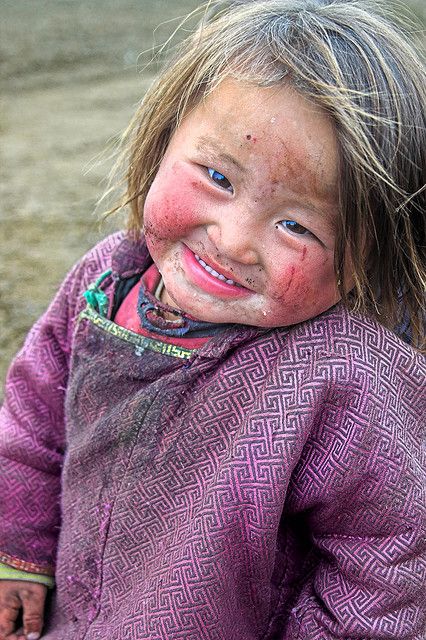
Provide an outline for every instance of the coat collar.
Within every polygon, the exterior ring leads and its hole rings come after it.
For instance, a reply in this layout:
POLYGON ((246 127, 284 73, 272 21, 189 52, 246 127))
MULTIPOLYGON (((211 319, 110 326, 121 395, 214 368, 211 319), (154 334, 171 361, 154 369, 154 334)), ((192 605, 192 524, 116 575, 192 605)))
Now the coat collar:
POLYGON ((145 242, 143 235, 136 237, 132 237, 129 235, 125 235, 112 254, 111 262, 112 274, 114 279, 123 279, 128 278, 139 273, 143 273, 153 262, 145 242))

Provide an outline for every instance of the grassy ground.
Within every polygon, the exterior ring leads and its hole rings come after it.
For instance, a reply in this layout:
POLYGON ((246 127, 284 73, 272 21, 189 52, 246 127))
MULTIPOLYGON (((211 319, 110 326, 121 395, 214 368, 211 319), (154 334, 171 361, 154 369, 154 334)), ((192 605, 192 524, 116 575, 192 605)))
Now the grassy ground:
MULTIPOLYGON (((103 189, 102 179, 108 171, 109 162, 96 162, 98 155, 115 140, 128 121, 150 80, 150 73, 139 71, 148 55, 138 58, 140 52, 150 50, 154 42, 161 43, 176 25, 176 16, 181 16, 201 3, 194 0, 2 0, 0 35, 0 74, 2 99, 0 105, 0 202, 0 387, 9 361, 21 344, 29 327, 44 309, 70 265, 101 237, 120 224, 118 220, 100 229, 94 211, 95 202, 103 189), (162 23, 153 36, 154 27, 162 23)), ((426 9, 422 0, 415 0, 414 5, 420 16, 426 18, 426 9)))

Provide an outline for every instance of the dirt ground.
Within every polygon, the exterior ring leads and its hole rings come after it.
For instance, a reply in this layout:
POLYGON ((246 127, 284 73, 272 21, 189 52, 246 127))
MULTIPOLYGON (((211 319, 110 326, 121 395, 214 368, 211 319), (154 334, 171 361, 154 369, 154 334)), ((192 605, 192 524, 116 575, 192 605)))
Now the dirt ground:
MULTIPOLYGON (((100 227, 94 210, 96 201, 104 189, 103 179, 109 170, 110 160, 99 161, 100 152, 111 148, 128 121, 150 80, 150 73, 140 70, 148 56, 139 54, 164 40, 177 24, 175 17, 183 15, 202 3, 191 0, 1 0, 0 59, 1 100, 0 107, 0 172, 0 387, 10 358, 20 346, 29 327, 45 308, 69 267, 99 238, 123 223, 119 218, 100 227), (153 35, 153 28, 162 23, 153 35)), ((424 18, 426 13, 422 0, 412 0, 420 16, 424 18)))
POLYGON ((183 15, 202 3, 192 0, 138 0, 9 0, 1 0, 0 55, 1 90, 0 121, 0 388, 10 359, 20 346, 31 324, 42 313, 68 269, 96 240, 123 224, 122 218, 100 225, 95 203, 105 188, 105 179, 111 164, 107 157, 129 120, 151 79, 150 73, 141 69, 150 56, 153 44, 162 42, 179 23, 172 18, 183 15), (98 157, 107 150, 102 160, 98 157))

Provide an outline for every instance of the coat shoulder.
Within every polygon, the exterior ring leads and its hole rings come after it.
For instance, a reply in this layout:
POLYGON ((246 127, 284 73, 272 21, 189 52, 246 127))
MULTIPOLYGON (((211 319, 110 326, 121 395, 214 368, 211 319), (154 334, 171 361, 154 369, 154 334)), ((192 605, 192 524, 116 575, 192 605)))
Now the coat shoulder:
POLYGON ((346 362, 352 371, 370 371, 377 375, 384 375, 387 368, 392 368, 396 371, 405 370, 426 374, 426 358, 420 352, 413 348, 393 332, 380 324, 373 318, 354 313, 340 305, 333 308, 315 318, 296 326, 289 331, 287 339, 288 344, 292 349, 306 347, 314 360, 335 360, 341 362, 346 362))
POLYGON ((81 264, 84 271, 90 274, 89 279, 92 275, 95 278, 103 272, 112 267, 111 266, 112 258, 116 250, 125 238, 125 234, 123 231, 119 231, 108 236, 100 241, 83 256, 79 262, 81 264))
POLYGON ((334 393, 336 389, 354 392, 384 407, 404 405, 407 411, 418 418, 425 412, 425 401, 426 358, 391 331, 381 325, 374 319, 356 314, 348 310, 340 304, 319 316, 293 327, 286 332, 277 329, 277 338, 282 344, 281 352, 276 361, 278 368, 299 367, 303 372, 302 377, 307 385, 334 393))

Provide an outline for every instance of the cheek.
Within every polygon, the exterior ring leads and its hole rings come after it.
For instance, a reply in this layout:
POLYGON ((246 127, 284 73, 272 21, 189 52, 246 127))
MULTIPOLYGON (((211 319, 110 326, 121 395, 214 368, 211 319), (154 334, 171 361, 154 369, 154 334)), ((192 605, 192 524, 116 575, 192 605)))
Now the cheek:
POLYGON ((298 260, 284 265, 280 268, 275 269, 274 278, 274 284, 271 296, 276 303, 286 305, 290 304, 297 308, 305 307, 320 308, 331 299, 330 306, 335 300, 336 290, 333 261, 330 257, 319 256, 314 252, 304 247, 298 260))
POLYGON ((144 208, 144 234, 153 241, 178 239, 185 235, 197 222, 197 203, 196 190, 191 182, 184 182, 176 180, 173 175, 168 177, 160 177, 154 181, 147 196, 144 208))
POLYGON ((277 272, 277 294, 276 299, 279 301, 286 302, 290 299, 297 299, 301 297, 305 297, 311 290, 309 277, 305 270, 298 264, 292 264, 277 272))

